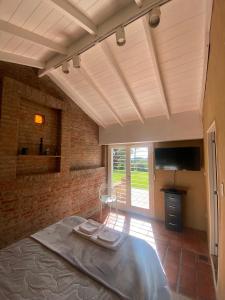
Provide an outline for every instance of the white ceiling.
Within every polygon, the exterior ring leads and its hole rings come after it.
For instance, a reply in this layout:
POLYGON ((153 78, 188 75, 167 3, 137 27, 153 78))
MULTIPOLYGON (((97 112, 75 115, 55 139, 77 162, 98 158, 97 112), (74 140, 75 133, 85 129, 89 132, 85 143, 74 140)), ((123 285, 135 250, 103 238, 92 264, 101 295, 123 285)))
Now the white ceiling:
MULTIPOLYGON (((126 44, 121 47, 117 46, 114 34, 95 46, 80 55, 81 59, 81 69, 74 69, 70 61, 70 74, 63 74, 60 67, 49 70, 48 75, 92 118, 102 127, 106 127, 116 124, 123 126, 129 122, 138 120, 143 123, 150 118, 161 116, 169 118, 174 114, 190 111, 200 111, 203 96, 208 53, 208 39, 212 0, 172 0, 161 7, 161 23, 156 29, 150 29, 145 16, 131 23, 125 27, 126 37, 126 44)), ((87 32, 61 10, 56 9, 51 0, 0 0, 0 20, 12 24, 43 37, 55 43, 53 46, 61 46, 61 53, 77 40, 82 39, 87 32)), ((4 24, 0 22, 0 59, 22 63, 30 65, 45 66, 56 54, 54 50, 18 36, 16 29, 13 34, 3 28, 4 24)), ((113 15, 132 4, 135 0, 60 0, 59 2, 68 2, 78 9, 95 25, 101 24, 113 15)))
MULTIPOLYGON (((67 47, 72 43, 70 42, 77 40, 85 34, 85 30, 81 28, 73 21, 60 11, 54 8, 51 4, 51 0, 0 0, 0 20, 5 21, 38 34, 67 47)), ((47 61, 54 53, 43 47, 38 46, 12 34, 1 32, 0 39, 0 50, 8 52, 43 61, 47 61)), ((104 20, 116 12, 123 7, 129 4, 130 0, 123 0, 119 1, 109 0, 70 0, 69 2, 82 11, 84 11, 87 16, 97 24, 101 24, 104 20)))

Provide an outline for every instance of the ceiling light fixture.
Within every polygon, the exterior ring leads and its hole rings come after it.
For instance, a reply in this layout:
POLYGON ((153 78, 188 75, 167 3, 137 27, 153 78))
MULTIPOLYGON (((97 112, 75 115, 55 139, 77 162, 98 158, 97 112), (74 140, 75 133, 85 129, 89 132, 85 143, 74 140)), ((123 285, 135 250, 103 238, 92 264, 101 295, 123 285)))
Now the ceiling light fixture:
POLYGON ((118 46, 122 46, 126 43, 125 32, 124 28, 125 27, 121 26, 117 29, 116 34, 116 41, 118 46))
POLYGON ((68 61, 64 61, 62 65, 62 72, 65 74, 69 74, 69 65, 68 61))
POLYGON ((80 56, 78 55, 74 55, 72 58, 73 63, 73 67, 76 68, 80 68, 80 56))
POLYGON ((160 21, 161 12, 160 7, 155 7, 157 8, 154 8, 150 11, 149 16, 149 23, 150 27, 155 28, 159 25, 160 21))

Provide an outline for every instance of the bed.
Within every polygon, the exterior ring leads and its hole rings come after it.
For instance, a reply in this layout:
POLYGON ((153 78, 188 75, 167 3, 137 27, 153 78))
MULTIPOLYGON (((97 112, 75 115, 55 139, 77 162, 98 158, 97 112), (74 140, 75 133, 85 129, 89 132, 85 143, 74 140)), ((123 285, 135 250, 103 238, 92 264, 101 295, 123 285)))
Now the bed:
POLYGON ((0 250, 0 299, 20 300, 25 299, 39 300, 80 299, 104 299, 108 300, 112 299, 165 300, 170 300, 170 294, 167 285, 166 278, 156 252, 146 242, 131 236, 127 236, 116 251, 109 250, 99 246, 90 241, 84 239, 72 231, 73 228, 86 220, 82 218, 75 216, 66 218, 61 221, 46 228, 31 236, 15 243, 6 248, 0 250))

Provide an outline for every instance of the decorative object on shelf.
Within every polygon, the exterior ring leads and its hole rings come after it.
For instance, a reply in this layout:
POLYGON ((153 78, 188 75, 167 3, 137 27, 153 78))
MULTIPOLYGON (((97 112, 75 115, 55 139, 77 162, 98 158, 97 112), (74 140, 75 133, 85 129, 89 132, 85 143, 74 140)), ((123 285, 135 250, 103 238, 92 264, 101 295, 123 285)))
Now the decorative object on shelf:
POLYGON ((44 124, 45 119, 43 115, 39 114, 35 114, 34 117, 34 123, 40 125, 44 124))
POLYGON ((22 147, 20 151, 20 154, 23 155, 28 155, 28 148, 26 147, 22 147))
POLYGON ((49 155, 50 153, 50 148, 46 148, 44 152, 44 155, 49 155))
POLYGON ((28 143, 24 145, 23 144, 19 145, 17 155, 20 156, 27 156, 34 157, 43 156, 56 157, 60 157, 61 155, 59 150, 57 146, 56 145, 46 144, 42 141, 45 139, 41 138, 40 137, 40 141, 38 144, 28 143))
POLYGON ((39 154, 42 155, 43 153, 43 138, 40 138, 39 150, 39 154))

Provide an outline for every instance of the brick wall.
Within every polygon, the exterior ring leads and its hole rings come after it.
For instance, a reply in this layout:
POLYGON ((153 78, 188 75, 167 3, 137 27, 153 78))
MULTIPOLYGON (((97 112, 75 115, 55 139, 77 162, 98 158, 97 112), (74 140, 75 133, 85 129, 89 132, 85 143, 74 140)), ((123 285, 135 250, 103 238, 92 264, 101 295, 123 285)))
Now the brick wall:
MULTIPOLYGON (((98 189, 100 184, 105 181, 106 172, 103 157, 104 149, 98 145, 98 126, 52 83, 47 77, 43 80, 38 79, 33 69, 10 64, 0 63, 0 75, 2 90, 1 96, 0 137, 0 248, 5 246, 65 217, 69 215, 78 214, 84 216, 90 215, 98 209, 98 189), (28 158, 18 157, 18 148, 20 137, 20 98, 26 99, 30 104, 34 103, 61 110, 61 158, 57 158, 60 172, 37 174, 21 175, 25 162, 28 158), (19 73, 22 82, 18 81, 19 73)), ((32 166, 39 165, 47 166, 47 171, 56 171, 50 167, 52 163, 51 158, 39 158, 45 160, 44 164, 36 159, 29 163, 32 171, 32 166)))

